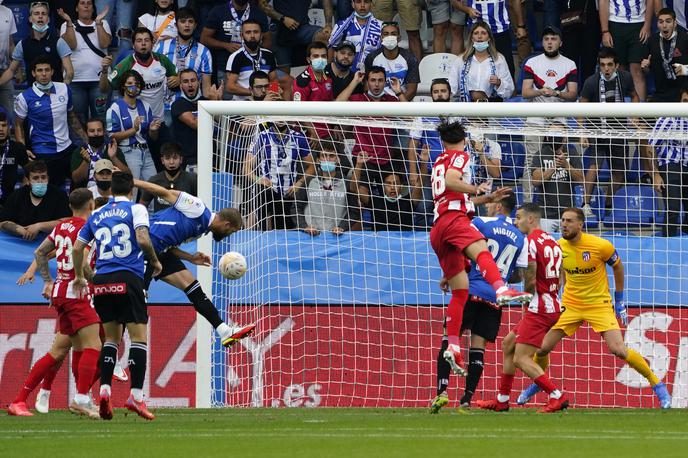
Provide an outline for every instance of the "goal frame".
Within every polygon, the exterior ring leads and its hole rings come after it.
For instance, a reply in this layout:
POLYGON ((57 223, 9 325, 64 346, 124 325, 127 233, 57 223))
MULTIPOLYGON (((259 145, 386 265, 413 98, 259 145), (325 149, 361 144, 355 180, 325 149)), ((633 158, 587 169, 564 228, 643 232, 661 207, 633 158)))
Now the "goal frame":
MULTIPOLYGON (((198 195, 208 206, 212 205, 212 169, 214 116, 226 115, 307 117, 312 116, 353 116, 428 117, 432 116, 493 118, 520 117, 612 118, 655 117, 688 117, 688 103, 532 103, 516 102, 494 103, 435 103, 431 102, 405 103, 302 102, 272 101, 205 101, 198 101, 198 195)), ((212 351, 211 346, 213 328, 202 316, 197 315, 196 326, 196 408, 211 408, 212 351)), ((198 266, 197 279, 209 298, 213 301, 212 280, 212 267, 198 266)), ((212 256, 213 245, 211 235, 205 235, 197 241, 197 250, 212 256)))

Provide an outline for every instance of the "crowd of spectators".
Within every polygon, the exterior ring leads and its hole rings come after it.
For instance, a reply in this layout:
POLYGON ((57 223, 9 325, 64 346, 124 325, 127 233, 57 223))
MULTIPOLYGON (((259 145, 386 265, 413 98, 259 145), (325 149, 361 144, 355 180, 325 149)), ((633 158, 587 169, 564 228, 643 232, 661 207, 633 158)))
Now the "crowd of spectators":
MULTIPOLYGON (((29 32, 20 38, 11 9, 0 4, 0 184, 0 229, 29 239, 49 230, 65 209, 65 191, 86 186, 97 196, 108 197, 112 170, 130 170, 134 177, 195 193, 197 164, 197 104, 199 100, 272 100, 406 103, 425 97, 435 102, 459 101, 495 103, 508 100, 548 103, 623 103, 684 101, 688 70, 688 37, 683 2, 655 0, 537 0, 526 3, 509 0, 304 0, 65 0, 29 3, 29 32), (454 53, 446 78, 421 82, 420 64, 430 53, 454 53), (425 41, 425 23, 433 30, 433 40, 425 41)), ((314 236, 326 230, 337 234, 350 230, 426 230, 432 222, 431 166, 443 149, 433 129, 397 129, 368 125, 336 126, 332 124, 275 122, 261 125, 250 145, 237 146, 236 138, 225 139, 231 164, 218 166, 235 174, 246 191, 241 197, 248 227, 266 229, 299 229, 314 236)), ((523 201, 540 200, 553 231, 557 229, 558 209, 580 204, 587 217, 602 219, 622 187, 642 178, 668 201, 661 234, 675 236, 688 228, 678 219, 688 204, 688 151, 683 140, 620 141, 602 138, 566 138, 564 125, 557 119, 527 118, 540 134, 518 137, 474 134, 469 142, 473 162, 469 179, 517 188, 523 201), (642 170, 632 179, 628 171, 635 157, 642 170), (519 147, 523 149, 523 163, 517 166, 513 160, 519 147), (601 175, 609 169, 608 184, 601 175)), ((661 118, 655 127, 663 132, 683 131, 683 119, 661 118)), ((156 212, 165 205, 144 193, 137 198, 156 212)), ((245 135, 245 124, 227 128, 231 135, 245 135)), ((419 119, 426 126, 437 120, 419 119)))

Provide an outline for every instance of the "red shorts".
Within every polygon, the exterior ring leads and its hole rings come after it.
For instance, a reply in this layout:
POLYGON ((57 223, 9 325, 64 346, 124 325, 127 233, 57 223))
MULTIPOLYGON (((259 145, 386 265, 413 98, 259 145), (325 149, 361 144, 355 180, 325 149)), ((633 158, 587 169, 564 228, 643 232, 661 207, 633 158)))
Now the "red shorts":
POLYGON ((100 323, 100 319, 91 304, 90 300, 84 299, 52 298, 52 304, 56 309, 58 313, 58 329, 60 333, 67 335, 72 335, 76 334, 78 330, 92 324, 100 323))
POLYGON ((468 261, 463 254, 463 250, 474 242, 486 239, 475 227, 470 224, 470 219, 465 214, 457 212, 448 212, 435 221, 430 233, 430 242, 437 256, 445 277, 449 279, 467 269, 468 261))
POLYGON ((526 311, 521 320, 517 325, 514 331, 517 337, 516 343, 531 345, 540 348, 546 334, 559 319, 560 313, 549 313, 539 314, 526 311))

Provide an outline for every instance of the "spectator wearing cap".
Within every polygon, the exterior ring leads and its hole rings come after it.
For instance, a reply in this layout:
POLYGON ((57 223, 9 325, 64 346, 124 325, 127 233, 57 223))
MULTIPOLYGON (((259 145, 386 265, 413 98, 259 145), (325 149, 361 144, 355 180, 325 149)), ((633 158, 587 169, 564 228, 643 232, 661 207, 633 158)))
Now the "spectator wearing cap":
POLYGON ((48 168, 45 162, 40 159, 27 164, 25 168, 28 183, 12 193, 7 200, 0 214, 0 230, 7 233, 21 237, 27 240, 33 240, 41 233, 49 233, 58 223, 60 219, 70 215, 67 195, 59 188, 48 183, 48 168))
POLYGON ((636 0, 632 2, 625 0, 599 0, 599 14, 602 37, 602 44, 607 47, 614 48, 618 55, 620 66, 624 70, 628 69, 632 74, 636 91, 641 102, 646 100, 646 80, 641 68, 641 61, 646 58, 648 54, 647 42, 651 34, 651 25, 654 8, 653 0, 636 0))
POLYGON ((401 90, 404 94, 407 100, 410 101, 415 97, 417 86, 420 81, 418 66, 418 61, 415 56, 411 51, 399 47, 398 43, 400 32, 399 26, 395 23, 384 23, 382 30, 382 47, 379 49, 368 54, 365 61, 365 66, 367 70, 374 66, 383 67, 386 71, 387 82, 385 90, 389 95, 394 94, 391 85, 391 80, 396 78, 401 83, 401 90))
MULTIPOLYGON (((528 101, 540 103, 549 103, 572 102, 576 101, 578 93, 577 71, 576 63, 559 53, 562 42, 562 35, 560 30, 553 26, 548 26, 543 30, 542 39, 543 52, 528 59, 523 66, 523 79, 521 92, 524 99, 528 101)), ((541 137, 536 135, 530 135, 525 137, 526 155, 526 166, 523 177, 524 185, 524 197, 526 201, 531 201, 531 180, 532 159, 541 149, 541 137)), ((532 117, 525 120, 528 125, 539 127, 544 127, 553 121, 558 122, 562 119, 550 120, 532 117)))
MULTIPOLYGON (((333 87, 333 97, 336 99, 349 85, 353 79, 356 71, 354 67, 352 71, 352 63, 356 54, 356 48, 354 44, 348 41, 343 41, 336 46, 332 59, 325 70, 326 75, 332 79, 333 87)), ((359 94, 364 92, 363 86, 359 84, 353 89, 352 94, 359 94)))
MULTIPOLYGON (((168 189, 172 189, 187 193, 194 196, 197 196, 197 175, 186 171, 183 167, 183 161, 182 146, 178 143, 164 143, 161 149, 161 158, 164 170, 150 178, 148 181, 168 189)), ((171 203, 159 198, 155 198, 150 192, 143 192, 138 202, 147 207, 153 200, 153 211, 154 213, 169 207, 171 203)))
POLYGON ((249 87, 249 77, 255 71, 260 70, 267 73, 271 81, 277 81, 276 63, 273 53, 268 49, 261 47, 262 34, 260 25, 257 21, 247 20, 242 23, 241 30, 243 41, 242 47, 229 56, 226 65, 225 91, 232 95, 234 100, 246 100, 251 94, 249 87))
POLYGON ((663 8, 657 14, 657 23, 658 31, 649 39, 649 55, 640 63, 643 70, 650 73, 653 77, 655 82, 655 92, 650 98, 652 102, 673 102, 679 99, 679 92, 688 82, 688 32, 678 25, 675 12, 668 8, 663 8))
POLYGON ((112 162, 108 159, 99 159, 94 165, 94 184, 89 186, 88 189, 92 194, 94 199, 100 197, 104 197, 108 198, 112 196, 111 188, 112 174, 115 168, 112 162))
POLYGON ((339 44, 345 41, 351 42, 355 47, 356 53, 352 62, 352 66, 355 70, 364 68, 365 59, 369 53, 377 49, 381 46, 381 40, 382 22, 374 17, 372 11, 372 0, 352 0, 353 13, 347 17, 338 21, 333 30, 328 44, 330 48, 330 58, 339 44))
POLYGON ((109 143, 105 144, 105 127, 102 120, 94 118, 89 120, 86 125, 87 144, 79 150, 75 150, 72 154, 71 161, 71 176, 72 182, 79 186, 84 186, 88 188, 95 186, 95 163, 101 159, 109 159, 120 171, 129 172, 123 152, 118 147, 117 141, 113 138, 110 139, 109 143))
POLYGON ((450 72, 449 79, 453 92, 459 100, 466 102, 475 101, 499 101, 511 97, 514 91, 514 83, 505 57, 497 51, 490 27, 484 22, 475 22, 471 28, 470 37, 471 44, 461 56, 454 60, 450 72))

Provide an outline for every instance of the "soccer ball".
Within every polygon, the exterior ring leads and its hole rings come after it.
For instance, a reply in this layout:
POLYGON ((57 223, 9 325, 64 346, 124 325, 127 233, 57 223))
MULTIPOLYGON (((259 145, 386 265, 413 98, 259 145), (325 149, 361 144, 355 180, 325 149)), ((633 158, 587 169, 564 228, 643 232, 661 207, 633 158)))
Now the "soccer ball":
POLYGON ((227 252, 220 258, 219 265, 220 273, 227 279, 235 280, 243 276, 247 269, 247 263, 245 258, 241 253, 235 252, 227 252))

